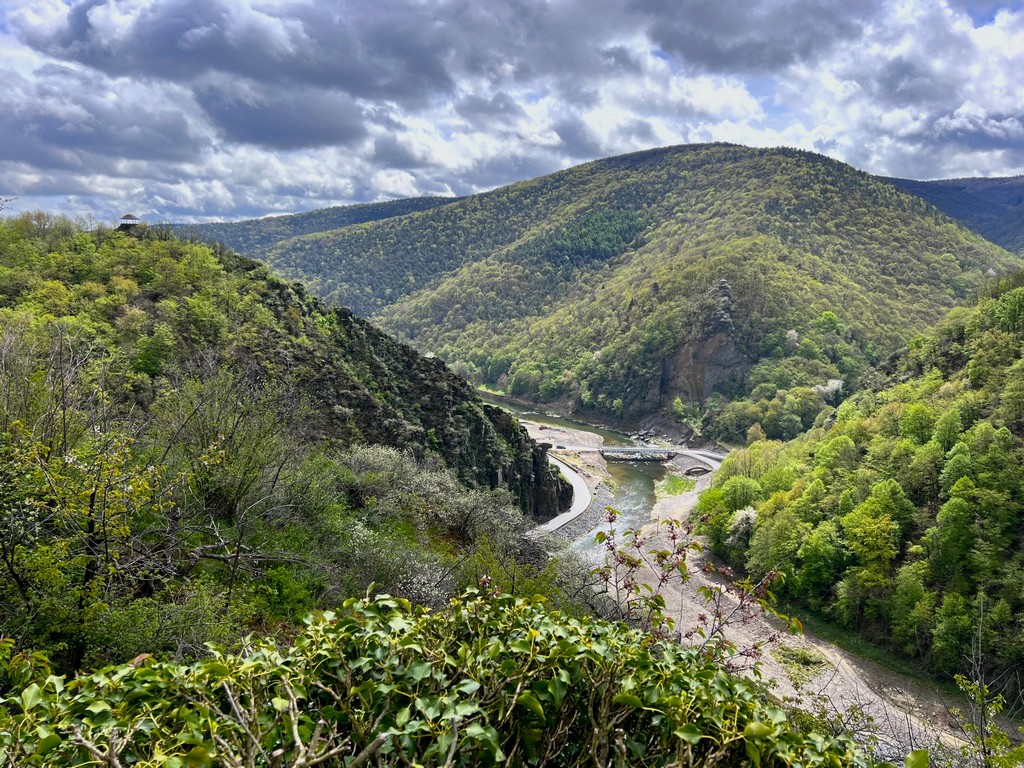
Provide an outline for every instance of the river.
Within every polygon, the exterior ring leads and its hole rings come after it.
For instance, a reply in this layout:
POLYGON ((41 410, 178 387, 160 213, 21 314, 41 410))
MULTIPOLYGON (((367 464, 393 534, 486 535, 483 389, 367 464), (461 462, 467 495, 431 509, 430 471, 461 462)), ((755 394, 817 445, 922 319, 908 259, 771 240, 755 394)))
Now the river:
MULTIPOLYGON (((774 696, 786 697, 798 707, 802 701, 813 710, 827 705, 835 715, 858 711, 874 718, 873 730, 880 743, 896 754, 904 753, 910 748, 943 741, 956 744, 959 735, 950 731, 948 712, 953 702, 934 686, 858 657, 808 633, 803 636, 786 636, 776 645, 811 654, 819 654, 824 662, 819 673, 795 686, 790 678, 790 669, 770 652, 758 662, 763 678, 775 687, 774 696)), ((655 502, 655 483, 666 475, 665 467, 653 462, 609 462, 607 468, 615 487, 611 504, 621 512, 620 527, 638 526, 649 521, 655 502)), ((673 616, 684 605, 689 612, 679 626, 697 626, 697 612, 707 610, 706 600, 700 590, 707 587, 717 589, 725 583, 692 567, 690 580, 683 586, 666 590, 667 612, 673 616)), ((529 421, 587 431, 601 435, 607 445, 630 445, 634 443, 627 435, 607 428, 549 414, 492 397, 483 398, 529 421)), ((739 647, 748 647, 778 634, 779 626, 766 617, 758 616, 729 629, 729 636, 739 647)), ((598 560, 604 551, 594 543, 594 535, 608 524, 603 523, 572 541, 571 548, 590 560, 598 560)))
MULTIPOLYGON (((607 467, 613 488, 611 505, 619 512, 620 517, 616 527, 620 529, 639 526, 649 521, 656 498, 655 484, 666 476, 666 468, 658 462, 631 462, 607 461, 607 467)), ((485 393, 478 393, 485 401, 498 406, 522 418, 542 424, 587 431, 602 436, 606 445, 630 446, 638 444, 627 435, 604 427, 564 417, 549 414, 498 398, 485 393)), ((569 547, 589 557, 604 552, 595 545, 594 539, 599 530, 607 530, 607 523, 601 522, 590 531, 575 539, 569 547)))

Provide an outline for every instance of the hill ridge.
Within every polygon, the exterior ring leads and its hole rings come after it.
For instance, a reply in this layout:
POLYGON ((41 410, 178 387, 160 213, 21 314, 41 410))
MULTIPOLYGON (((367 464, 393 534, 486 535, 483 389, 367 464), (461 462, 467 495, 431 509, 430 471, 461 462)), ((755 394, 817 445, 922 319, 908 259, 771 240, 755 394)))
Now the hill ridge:
MULTIPOLYGON (((755 149, 723 143, 665 147, 599 160, 472 196, 431 210, 280 242, 264 253, 273 268, 306 281, 311 291, 370 317, 423 351, 438 354, 470 379, 537 401, 561 403, 569 410, 632 422, 680 405, 700 412, 685 421, 717 421, 715 392, 751 412, 760 408, 749 396, 756 385, 773 383, 779 391, 825 386, 835 378, 850 392, 862 372, 973 291, 989 270, 1004 271, 1016 262, 1008 253, 970 233, 932 205, 862 171, 813 152, 788 148, 755 149), (817 321, 827 311, 840 321, 829 330, 817 321), (725 339, 707 346, 717 332, 725 339)), ((775 435, 791 434, 796 410, 805 429, 810 408, 787 407, 783 396, 775 435)), ((735 441, 755 420, 733 408, 719 434, 735 441)))

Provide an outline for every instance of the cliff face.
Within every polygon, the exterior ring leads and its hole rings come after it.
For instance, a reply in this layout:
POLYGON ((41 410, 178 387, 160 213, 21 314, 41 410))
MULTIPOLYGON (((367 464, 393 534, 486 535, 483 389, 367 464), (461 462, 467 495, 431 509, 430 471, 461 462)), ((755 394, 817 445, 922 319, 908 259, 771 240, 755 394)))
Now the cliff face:
POLYGON ((719 332, 706 338, 686 344, 673 355, 663 361, 660 388, 660 405, 668 405, 677 396, 688 402, 701 402, 722 383, 742 377, 750 369, 752 361, 740 351, 732 338, 727 333, 719 332))
POLYGON ((346 444, 354 442, 378 443, 408 449, 421 460, 436 455, 470 487, 507 488, 517 499, 524 512, 541 519, 550 518, 571 504, 571 486, 548 464, 546 450, 530 439, 507 412, 483 404, 466 381, 449 370, 441 360, 422 355, 343 308, 328 309, 300 285, 271 279, 264 303, 292 331, 286 338, 265 337, 233 352, 236 358, 253 360, 265 374, 287 372, 314 406, 313 423, 322 436, 346 444))
POLYGON ((497 475, 492 473, 487 479, 491 486, 504 485, 518 495, 521 507, 535 517, 548 520, 572 504, 572 489, 547 459, 547 449, 529 438, 524 428, 520 427, 514 417, 502 409, 484 404, 484 411, 500 439, 505 441, 511 449, 511 459, 497 475))

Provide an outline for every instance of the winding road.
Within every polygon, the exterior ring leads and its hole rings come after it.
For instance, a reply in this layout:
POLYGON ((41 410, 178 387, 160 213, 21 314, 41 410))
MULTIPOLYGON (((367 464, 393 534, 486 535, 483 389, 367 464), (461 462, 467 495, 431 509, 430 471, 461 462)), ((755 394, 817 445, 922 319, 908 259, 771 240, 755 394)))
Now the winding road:
MULTIPOLYGON (((548 459, 551 464, 557 467, 563 476, 571 483, 573 490, 573 500, 570 509, 531 530, 530 535, 535 536, 554 532, 578 518, 588 510, 593 501, 593 495, 588 485, 578 472, 563 461, 551 455, 549 450, 548 459)), ((677 456, 684 456, 707 465, 714 471, 721 463, 726 456, 707 451, 697 451, 675 447, 671 447, 677 456)), ((556 450, 561 450, 579 452, 600 452, 604 446, 572 445, 560 445, 556 450)))
POLYGON ((571 483, 573 490, 573 500, 570 509, 531 530, 531 535, 539 535, 553 532, 577 518, 586 512, 593 500, 593 495, 581 475, 564 462, 548 454, 548 461, 558 468, 563 476, 571 483))

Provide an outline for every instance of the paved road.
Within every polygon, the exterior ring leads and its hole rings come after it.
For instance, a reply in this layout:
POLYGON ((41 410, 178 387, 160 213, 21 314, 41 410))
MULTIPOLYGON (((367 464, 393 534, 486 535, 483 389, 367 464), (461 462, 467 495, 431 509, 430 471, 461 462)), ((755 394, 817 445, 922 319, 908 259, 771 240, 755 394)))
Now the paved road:
POLYGON ((584 513, 589 507, 592 501, 592 493, 583 478, 574 470, 565 463, 549 454, 548 458, 550 463, 558 467, 562 475, 572 484, 573 492, 573 501, 569 510, 536 527, 530 531, 530 535, 537 535, 552 532, 574 520, 584 513))

